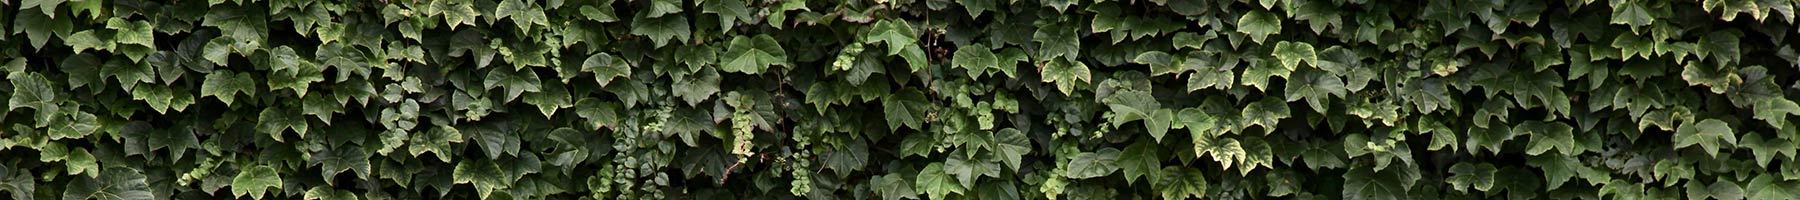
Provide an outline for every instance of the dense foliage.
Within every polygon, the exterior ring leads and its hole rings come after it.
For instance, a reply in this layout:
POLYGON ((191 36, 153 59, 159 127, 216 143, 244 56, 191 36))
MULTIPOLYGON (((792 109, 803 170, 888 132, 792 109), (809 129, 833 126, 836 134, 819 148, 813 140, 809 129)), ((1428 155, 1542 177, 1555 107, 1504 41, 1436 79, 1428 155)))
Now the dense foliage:
POLYGON ((1788 199, 1800 195, 1799 106, 1793 101, 1800 56, 1785 36, 1799 31, 1793 0, 1570 0, 1562 1, 1226 0, 852 0, 322 0, 3 0, 0 22, 0 94, 8 110, 0 115, 0 198, 23 199, 682 199, 757 198, 866 199, 1259 199, 1432 199, 1451 198, 1788 199))

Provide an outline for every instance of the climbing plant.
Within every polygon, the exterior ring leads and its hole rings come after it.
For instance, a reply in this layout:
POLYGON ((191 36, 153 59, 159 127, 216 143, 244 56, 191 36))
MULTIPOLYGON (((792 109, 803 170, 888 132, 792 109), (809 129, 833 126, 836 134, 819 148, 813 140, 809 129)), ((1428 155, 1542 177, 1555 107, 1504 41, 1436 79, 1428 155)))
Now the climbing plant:
POLYGON ((0 100, 0 197, 18 199, 1225 199, 1789 199, 1800 194, 1799 113, 1800 55, 1786 36, 1797 31, 1794 0, 1568 0, 1554 1, 1443 0, 569 0, 0 0, 0 100))

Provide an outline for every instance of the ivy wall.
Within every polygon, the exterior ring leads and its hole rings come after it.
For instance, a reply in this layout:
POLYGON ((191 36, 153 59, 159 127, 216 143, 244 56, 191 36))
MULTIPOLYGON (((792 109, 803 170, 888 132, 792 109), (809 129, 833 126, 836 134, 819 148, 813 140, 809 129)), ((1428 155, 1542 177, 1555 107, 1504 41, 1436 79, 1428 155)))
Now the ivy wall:
POLYGON ((1262 199, 1790 199, 1800 195, 1800 128, 1796 122, 1800 55, 1786 36, 1798 32, 1794 0, 1412 0, 168 0, 0 0, 0 100, 0 195, 12 199, 1262 199))

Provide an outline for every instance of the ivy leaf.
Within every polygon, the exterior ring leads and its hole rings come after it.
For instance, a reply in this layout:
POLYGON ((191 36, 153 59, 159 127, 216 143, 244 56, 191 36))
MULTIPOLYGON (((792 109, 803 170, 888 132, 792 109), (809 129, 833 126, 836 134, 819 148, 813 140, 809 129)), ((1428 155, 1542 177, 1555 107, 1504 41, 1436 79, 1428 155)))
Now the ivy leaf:
POLYGON ((340 173, 347 171, 352 171, 361 179, 368 179, 371 171, 370 155, 362 149, 363 147, 356 145, 345 145, 326 151, 318 152, 311 156, 314 162, 321 164, 321 172, 322 178, 332 185, 336 183, 332 180, 340 173))
POLYGON ((1032 35, 1032 41, 1040 45, 1038 49, 1037 54, 1034 58, 1039 61, 1049 61, 1055 58, 1062 57, 1063 61, 1079 63, 1076 58, 1080 55, 1081 43, 1079 37, 1081 28, 1079 26, 1069 25, 1065 23, 1058 23, 1041 26, 1032 35))
POLYGON ((1153 76, 1159 76, 1169 74, 1179 74, 1185 72, 1184 69, 1174 64, 1174 57, 1173 57, 1167 53, 1159 51, 1146 51, 1139 54, 1132 59, 1132 62, 1138 64, 1149 65, 1151 74, 1153 76))
POLYGON ((1318 73, 1308 70, 1294 76, 1297 78, 1289 80, 1284 91, 1287 91, 1286 102, 1292 102, 1305 99, 1307 104, 1316 112, 1321 113, 1327 113, 1328 109, 1327 103, 1332 96, 1336 96, 1342 98, 1346 96, 1348 92, 1340 77, 1327 73, 1318 73))
POLYGON ((177 128, 175 129, 155 130, 149 132, 150 136, 147 140, 149 146, 149 150, 165 149, 169 149, 173 160, 179 160, 184 156, 186 151, 190 149, 198 149, 202 147, 197 137, 191 129, 183 128, 177 128))
POLYGON ((46 114, 55 113, 60 110, 57 104, 58 94, 56 92, 61 90, 56 88, 51 81, 47 80, 42 74, 34 73, 27 73, 19 77, 9 77, 13 88, 11 96, 8 100, 9 110, 15 110, 19 108, 26 107, 35 109, 37 113, 46 114))
POLYGON ((1276 98, 1264 98, 1264 99, 1248 105, 1244 107, 1241 125, 1246 128, 1252 125, 1258 125, 1262 127, 1266 134, 1273 133, 1277 124, 1281 119, 1288 118, 1291 113, 1285 102, 1276 98))
MULTIPOLYGON (((245 168, 236 175, 231 184, 233 196, 241 198, 248 194, 250 198, 259 199, 263 197, 270 188, 277 190, 281 189, 283 185, 283 180, 273 167, 259 165, 245 168)), ((148 199, 148 197, 140 199, 148 199)))
POLYGON ((1530 158, 1528 164, 1543 170, 1549 189, 1556 189, 1578 174, 1589 174, 1589 171, 1594 171, 1589 167, 1584 165, 1572 155, 1562 154, 1552 154, 1545 156, 1535 156, 1530 158))
POLYGON ((582 118, 587 120, 588 123, 596 129, 601 128, 618 129, 622 118, 620 113, 624 110, 620 104, 616 102, 610 102, 590 97, 579 100, 575 105, 577 115, 582 118))
POLYGON ((716 0, 712 1, 705 1, 702 13, 708 13, 717 14, 720 18, 719 20, 720 30, 729 30, 736 25, 737 22, 751 23, 753 13, 743 0, 716 0))
POLYGON ((1137 121, 1151 117, 1151 113, 1161 108, 1160 104, 1150 92, 1146 91, 1127 90, 1117 92, 1107 97, 1102 101, 1115 113, 1109 121, 1116 127, 1122 124, 1133 121, 1137 121))
POLYGON ((909 88, 896 93, 882 98, 882 105, 884 109, 885 117, 890 130, 898 130, 899 127, 910 127, 916 130, 923 130, 926 119, 931 112, 932 104, 921 91, 909 88))
POLYGON ((409 151, 411 155, 417 157, 427 152, 431 152, 442 162, 451 162, 456 160, 452 158, 458 153, 452 149, 452 143, 460 143, 464 142, 464 136, 459 130, 448 126, 437 126, 420 134, 413 134, 410 140, 409 151))
POLYGON ((1800 154, 1796 154, 1796 148, 1800 148, 1789 139, 1774 137, 1765 138, 1759 134, 1748 134, 1739 141, 1740 148, 1750 149, 1758 166, 1767 166, 1772 159, 1777 155, 1788 155, 1790 158, 1794 156, 1800 156, 1800 154))
POLYGON ((1204 199, 1210 186, 1202 171, 1192 168, 1173 166, 1163 167, 1159 176, 1151 176, 1153 187, 1164 199, 1191 199, 1189 198, 1204 199))
POLYGON ((588 57, 582 64, 581 71, 586 72, 592 72, 600 86, 604 87, 611 83, 614 78, 630 78, 632 70, 628 64, 622 59, 618 58, 606 53, 599 53, 588 57))
POLYGON ((126 91, 132 91, 137 84, 144 83, 154 83, 156 76, 155 72, 148 62, 133 62, 123 59, 114 59, 107 62, 100 71, 103 77, 111 77, 118 81, 126 91))
POLYGON ((86 174, 90 177, 97 177, 101 175, 100 168, 94 156, 85 148, 81 148, 71 148, 66 156, 65 165, 69 175, 75 175, 86 174))
POLYGON ((672 84, 672 91, 673 95, 682 99, 690 106, 694 106, 703 101, 709 99, 715 94, 719 92, 720 76, 716 71, 708 69, 695 74, 689 75, 672 84))
POLYGON ((503 88, 506 95, 503 101, 510 102, 516 99, 525 92, 542 92, 541 81, 536 73, 530 70, 511 70, 502 68, 498 68, 488 72, 483 82, 484 88, 490 90, 499 87, 503 88))
POLYGON ((1767 122, 1772 126, 1780 127, 1782 123, 1786 123, 1786 117, 1792 115, 1800 114, 1800 105, 1791 100, 1784 98, 1768 98, 1756 102, 1754 106, 1755 109, 1754 118, 1763 120, 1767 122))
POLYGON ((974 188, 977 181, 982 176, 998 177, 1000 173, 998 163, 995 163, 991 160, 975 159, 965 156, 953 156, 945 161, 943 166, 945 173, 954 176, 962 188, 974 188))
POLYGON ((1309 43, 1299 42, 1279 41, 1274 48, 1273 56, 1277 58, 1288 71, 1296 71, 1300 62, 1305 62, 1315 66, 1319 64, 1318 57, 1314 47, 1309 43))
POLYGON ((208 74, 202 83, 200 93, 203 97, 210 96, 215 97, 229 106, 233 104, 239 92, 248 96, 255 96, 257 90, 255 81, 250 74, 239 72, 233 72, 229 70, 219 70, 208 74))
POLYGON ((686 42, 692 33, 689 28, 689 23, 686 17, 679 15, 671 15, 673 16, 653 17, 646 17, 642 16, 632 21, 630 34, 644 36, 651 40, 657 48, 668 44, 671 40, 675 41, 686 42))
POLYGON ((874 24, 864 36, 862 41, 871 42, 884 42, 888 47, 888 55, 890 56, 899 54, 906 48, 912 47, 916 48, 917 39, 916 38, 918 34, 913 28, 909 21, 902 20, 884 20, 874 24))
MULTIPOLYGON (((786 66, 788 61, 787 52, 770 36, 766 34, 759 34, 753 37, 737 36, 729 41, 729 50, 724 53, 724 62, 719 69, 725 72, 735 72, 753 74, 759 74, 771 66, 779 65, 786 66)), ((721 0, 725 1, 736 1, 734 0, 721 0)))
POLYGON ((889 174, 872 178, 870 182, 872 186, 876 186, 874 192, 885 199, 891 200, 908 199, 918 199, 917 194, 913 189, 913 184, 907 183, 905 178, 899 174, 889 174))
POLYGON ((1389 200, 1410 199, 1406 197, 1410 189, 1402 183, 1406 181, 1401 176, 1399 170, 1391 170, 1375 171, 1369 168, 1362 168, 1360 169, 1353 169, 1344 174, 1345 185, 1343 187, 1343 195, 1345 199, 1356 200, 1371 200, 1384 199, 1389 200))
POLYGON ((1039 70, 1045 83, 1054 83, 1059 91, 1066 95, 1073 95, 1076 86, 1091 83, 1092 77, 1087 65, 1082 62, 1071 62, 1060 60, 1055 60, 1044 64, 1039 70))
POLYGON ((84 30, 70 35, 64 38, 64 44, 73 49, 75 53, 81 53, 90 49, 103 51, 113 49, 115 48, 116 44, 112 41, 100 39, 96 34, 94 30, 84 30))
POLYGON ((292 109, 284 109, 276 107, 269 107, 262 110, 259 115, 258 120, 257 131, 266 133, 272 138, 279 142, 284 141, 282 135, 286 130, 292 130, 303 138, 307 135, 308 123, 307 119, 303 118, 304 115, 292 109))
POLYGON ((1271 12, 1258 10, 1254 10, 1244 13, 1237 21, 1237 32, 1246 34, 1254 41, 1261 44, 1268 35, 1278 34, 1281 31, 1282 27, 1280 18, 1271 12))
POLYGON ((1769 174, 1761 174, 1750 180, 1746 185, 1745 189, 1748 199, 1759 200, 1770 200, 1791 198, 1796 195, 1800 195, 1800 188, 1796 188, 1794 184, 1789 181, 1785 181, 1777 175, 1769 174))
POLYGON ((1653 19, 1643 4, 1645 2, 1627 2, 1622 5, 1612 5, 1614 7, 1610 23, 1613 24, 1623 24, 1628 25, 1634 28, 1649 25, 1653 23, 1653 19))
POLYGON ((1072 157, 1067 166, 1067 170, 1064 176, 1068 178, 1077 179, 1085 179, 1106 176, 1121 168, 1117 165, 1121 153, 1118 149, 1106 148, 1095 152, 1082 152, 1072 157))
POLYGON ((1022 163, 1022 157, 1032 151, 1032 146, 1026 135, 1021 131, 1011 128, 1007 128, 996 132, 992 136, 995 141, 989 142, 996 145, 993 151, 1009 169, 1017 171, 1022 163))
POLYGON ((1458 191, 1464 191, 1471 186, 1475 189, 1481 191, 1490 191, 1494 184, 1495 180, 1495 174, 1498 170, 1491 164, 1483 162, 1478 164, 1470 164, 1470 162, 1460 162, 1451 167, 1450 171, 1455 175, 1444 181, 1451 184, 1458 191))
POLYGON ((523 101, 529 104, 537 106, 542 114, 547 118, 553 117, 558 109, 568 108, 574 105, 571 101, 571 96, 568 91, 568 89, 558 82, 554 81, 546 81, 541 85, 540 92, 526 94, 523 101))
POLYGON ((971 78, 976 77, 985 72, 990 68, 997 68, 1001 67, 999 58, 986 46, 982 44, 971 44, 971 45, 959 47, 954 54, 952 61, 952 67, 956 67, 965 69, 971 78))
MULTIPOLYGON (((1526 121, 1513 128, 1513 132, 1524 132, 1513 134, 1517 135, 1527 134, 1531 136, 1526 153, 1534 156, 1542 154, 1552 149, 1558 149, 1565 155, 1573 155, 1581 153, 1576 148, 1576 140, 1573 134, 1573 127, 1560 122, 1552 122, 1526 121)), ((1558 184, 1552 184, 1553 189, 1558 184)))
POLYGON ((1674 141, 1674 148, 1682 148, 1698 144, 1709 156, 1715 156, 1721 147, 1719 143, 1722 140, 1735 146, 1737 140, 1732 128, 1724 122, 1716 119, 1706 119, 1697 123, 1685 124, 1679 127, 1676 131, 1673 137, 1674 141))
POLYGON ((457 163, 454 169, 454 184, 472 184, 481 198, 489 198, 492 193, 497 190, 508 188, 511 181, 504 177, 507 174, 498 165, 490 161, 480 160, 462 160, 457 163))
POLYGON ((357 200, 358 198, 355 194, 348 191, 332 189, 324 186, 316 186, 305 192, 303 198, 306 200, 357 200))
POLYGON ((36 191, 36 186, 35 175, 28 168, 0 165, 0 191, 8 192, 13 199, 32 199, 36 191))
MULTIPOLYGON (((244 7, 234 6, 220 6, 209 9, 201 26, 218 28, 225 37, 215 38, 213 42, 229 41, 236 50, 243 51, 261 48, 265 39, 269 35, 268 18, 269 12, 258 6, 248 6, 244 7)), ((211 59, 215 56, 208 56, 209 60, 221 65, 228 64, 219 59, 211 59)), ((208 48, 209 55, 214 54, 212 48, 210 43, 208 48)))
POLYGON ((959 185, 956 179, 945 172, 943 163, 931 163, 921 170, 917 176, 913 187, 927 194, 930 199, 944 199, 945 196, 952 194, 959 194, 964 192, 964 188, 959 185))
POLYGON ((1134 183, 1139 177, 1146 176, 1151 177, 1148 179, 1157 179, 1162 176, 1162 170, 1159 169, 1162 165, 1160 161, 1163 157, 1158 156, 1159 146, 1152 142, 1147 140, 1140 140, 1126 148, 1121 152, 1118 165, 1122 170, 1128 183, 1134 183))
POLYGON ((1687 195, 1690 199, 1706 199, 1710 197, 1717 199, 1728 200, 1744 199, 1745 195, 1744 187, 1725 178, 1721 178, 1710 184, 1704 184, 1699 181, 1691 181, 1685 183, 1687 195))

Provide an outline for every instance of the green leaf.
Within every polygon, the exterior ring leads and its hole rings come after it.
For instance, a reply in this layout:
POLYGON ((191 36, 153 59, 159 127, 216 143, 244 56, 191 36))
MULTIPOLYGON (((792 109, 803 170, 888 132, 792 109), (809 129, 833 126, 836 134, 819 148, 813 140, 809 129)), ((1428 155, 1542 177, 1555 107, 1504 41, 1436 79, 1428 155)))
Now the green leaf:
MULTIPOLYGON (((872 186, 875 186, 874 192, 885 199, 891 200, 908 199, 918 199, 917 194, 913 189, 913 184, 909 184, 903 175, 897 174, 889 174, 887 175, 877 176, 870 181, 872 186)), ((926 183, 929 184, 941 184, 941 182, 926 183)))
POLYGON ((1497 169, 1494 165, 1483 162, 1476 164, 1470 164, 1470 162, 1459 162, 1450 168, 1451 173, 1456 174, 1444 181, 1449 183, 1458 191, 1467 191, 1466 188, 1473 188, 1480 191, 1489 191, 1494 186, 1497 169))
POLYGON ((202 83, 200 93, 203 97, 210 96, 215 97, 228 105, 232 105, 239 93, 249 96, 255 96, 257 90, 255 81, 250 74, 241 72, 233 72, 229 70, 219 70, 207 75, 202 83))
POLYGON ((1299 42, 1279 41, 1274 48, 1273 56, 1277 58, 1288 71, 1296 71, 1300 62, 1305 62, 1315 66, 1319 64, 1318 57, 1313 46, 1309 43, 1303 42, 1299 42))
POLYGON ((600 86, 604 87, 613 81, 614 78, 630 78, 632 74, 631 66, 622 59, 618 58, 606 53, 599 53, 588 57, 583 63, 581 69, 582 72, 592 72, 600 86))
POLYGON ((1785 199, 1790 198, 1796 195, 1800 195, 1800 188, 1795 188, 1796 185, 1790 181, 1784 181, 1783 179, 1772 174, 1761 174, 1750 180, 1746 185, 1745 189, 1748 199, 1757 200, 1768 200, 1785 199))
POLYGON ((1588 174, 1599 173, 1590 167, 1585 165, 1574 156, 1566 154, 1550 154, 1552 155, 1538 156, 1531 157, 1527 164, 1543 170, 1549 189, 1554 189, 1558 188, 1571 179, 1579 174, 1584 176, 1588 174))
POLYGON ((96 161, 96 158, 85 148, 71 148, 66 157, 65 164, 69 175, 75 175, 86 174, 90 177, 96 177, 101 175, 100 168, 96 161))
MULTIPOLYGON (((112 200, 155 199, 146 180, 146 176, 135 169, 119 167, 104 169, 99 176, 88 178, 76 178, 70 181, 62 193, 62 200, 83 200, 87 199, 112 200)), ((234 182, 234 194, 236 186, 242 185, 248 187, 246 184, 238 184, 234 182)))
POLYGON ((1069 62, 1061 60, 1054 60, 1043 65, 1044 67, 1038 70, 1042 73, 1043 82, 1048 83, 1054 83, 1059 91, 1066 95, 1072 95, 1077 89, 1076 87, 1091 83, 1092 77, 1087 65, 1082 62, 1069 62))
POLYGON ((1369 200, 1384 199, 1388 200, 1407 199, 1407 195, 1410 187, 1403 185, 1405 179, 1398 170, 1374 171, 1368 168, 1353 169, 1344 174, 1345 185, 1343 187, 1343 195, 1345 199, 1356 200, 1369 200))
POLYGON ((1198 169, 1174 166, 1163 167, 1159 176, 1152 176, 1153 188, 1165 199, 1201 199, 1205 198, 1209 188, 1209 184, 1205 177, 1203 172, 1198 169))
POLYGON ((1685 124, 1679 127, 1676 131, 1673 137, 1674 143, 1674 148, 1682 148, 1698 144, 1709 156, 1717 155, 1718 150, 1722 146, 1718 143, 1722 140, 1733 145, 1737 142, 1736 134, 1730 126, 1724 122, 1716 119, 1706 119, 1697 123, 1685 124))
POLYGON ((760 74, 769 67, 775 65, 786 66, 788 61, 787 52, 770 36, 766 34, 759 34, 753 37, 737 36, 729 41, 729 50, 724 53, 723 63, 720 68, 723 72, 735 72, 753 74, 760 74))
MULTIPOLYGON (((218 28, 224 37, 216 38, 211 42, 230 41, 234 49, 243 52, 261 48, 265 39, 269 34, 267 25, 269 12, 258 6, 248 6, 244 7, 234 6, 220 6, 209 9, 201 26, 218 28)), ((211 59, 215 58, 223 58, 223 56, 208 56, 209 60, 221 65, 227 64, 221 59, 211 59)), ((208 54, 212 55, 213 50, 208 50, 208 54)), ((209 43, 209 47, 213 45, 209 43)))
POLYGON ((54 12, 58 6, 68 0, 23 0, 19 8, 22 10, 32 8, 40 8, 45 15, 54 15, 54 12))
POLYGON ((1290 111, 1285 101, 1275 98, 1263 98, 1265 99, 1249 104, 1244 107, 1241 125, 1246 128, 1252 125, 1260 125, 1266 134, 1274 133, 1277 124, 1280 120, 1291 116, 1290 111))
POLYGON ((540 83, 542 82, 534 71, 528 70, 514 70, 502 68, 497 68, 487 73, 483 83, 485 89, 503 88, 506 95, 502 100, 506 102, 510 102, 516 99, 525 92, 541 92, 542 90, 540 83))
POLYGON ((752 18, 755 13, 749 8, 743 0, 716 0, 714 1, 705 1, 702 13, 708 13, 717 14, 719 17, 720 30, 730 30, 737 22, 750 23, 754 22, 752 18))
POLYGON ((60 110, 56 102, 58 102, 58 91, 62 90, 53 85, 54 83, 46 79, 42 74, 34 73, 27 73, 19 77, 11 77, 12 91, 11 97, 8 99, 9 111, 25 107, 33 108, 39 113, 46 114, 55 113, 60 110))
POLYGON ((673 83, 671 92, 674 96, 679 97, 683 100, 690 106, 696 106, 702 101, 709 99, 715 94, 720 91, 720 76, 715 70, 702 70, 701 72, 687 76, 673 83))
POLYGON ((1327 73, 1318 73, 1314 71, 1306 70, 1294 75, 1294 79, 1288 80, 1285 91, 1287 92, 1286 101, 1291 103, 1305 98, 1307 105, 1315 111, 1322 114, 1327 113, 1329 107, 1327 104, 1332 96, 1343 98, 1349 93, 1340 77, 1327 73))
POLYGON ((945 173, 955 177, 961 188, 974 188, 980 176, 999 177, 999 163, 995 163, 991 160, 981 159, 975 159, 964 156, 952 156, 944 162, 943 169, 945 173))
POLYGON ((1120 169, 1118 162, 1121 153, 1118 149, 1107 148, 1094 152, 1084 152, 1074 155, 1068 163, 1068 167, 1064 176, 1068 178, 1077 179, 1086 179, 1106 176, 1120 169))
POLYGON ((245 168, 236 175, 232 180, 231 186, 233 195, 240 198, 250 194, 249 198, 260 199, 271 188, 279 190, 283 187, 283 180, 273 167, 261 165, 245 168))
POLYGON ((1132 61, 1133 63, 1149 65, 1152 76, 1159 76, 1167 74, 1180 74, 1186 71, 1173 64, 1174 58, 1167 53, 1159 51, 1147 51, 1137 55, 1132 61))
MULTIPOLYGON (((1551 122, 1547 123, 1536 121, 1527 121, 1515 126, 1512 131, 1517 132, 1513 135, 1529 135, 1531 136, 1526 153, 1534 156, 1542 154, 1552 149, 1557 149, 1564 155, 1574 155, 1583 153, 1576 149, 1576 140, 1573 134, 1573 127, 1561 122, 1551 122)), ((1558 184, 1552 184, 1552 189, 1553 187, 1558 184)))
POLYGON ((1721 177, 1720 179, 1710 184, 1704 184, 1698 181, 1690 181, 1685 184, 1687 195, 1690 199, 1706 199, 1710 197, 1717 199, 1733 200, 1745 198, 1745 191, 1743 186, 1721 177))
POLYGON ((1040 62, 1053 60, 1055 58, 1062 57, 1061 61, 1076 62, 1080 54, 1081 45, 1080 38, 1081 27, 1064 23, 1058 23, 1041 26, 1032 34, 1032 41, 1040 45, 1033 59, 1040 62))
POLYGON ((0 165, 0 191, 8 192, 13 199, 32 199, 35 193, 37 188, 34 174, 28 168, 0 165))
POLYGON ((667 44, 672 40, 686 43, 692 32, 689 28, 689 23, 686 17, 678 15, 673 16, 653 17, 640 17, 632 20, 631 29, 630 33, 636 35, 644 36, 654 43, 655 47, 661 47, 667 44))
POLYGON ((1022 157, 1032 151, 1032 146, 1026 135, 1021 131, 1011 128, 1008 128, 995 132, 992 136, 995 141, 989 142, 996 145, 992 150, 1008 168, 1014 171, 1019 170, 1022 163, 1022 157))
POLYGON ((1144 140, 1140 140, 1126 148, 1121 153, 1119 159, 1120 163, 1116 164, 1120 167, 1128 183, 1133 183, 1140 177, 1147 176, 1151 179, 1156 179, 1162 176, 1160 167, 1162 166, 1161 161, 1162 157, 1158 155, 1159 146, 1150 141, 1144 140))
POLYGON ((454 183, 459 184, 472 184, 481 198, 489 198, 492 193, 497 190, 508 188, 511 182, 509 179, 505 178, 506 174, 497 164, 490 161, 482 160, 462 160, 457 163, 454 169, 454 183))
POLYGON ((927 194, 930 199, 942 199, 951 194, 959 194, 964 192, 964 188, 958 184, 956 179, 945 172, 943 163, 936 163, 934 162, 921 169, 914 183, 913 187, 927 194))
POLYGON ((1653 24, 1654 19, 1646 9, 1644 3, 1646 2, 1628 2, 1621 5, 1614 5, 1610 24, 1623 24, 1628 25, 1634 28, 1653 24))
POLYGON ((998 68, 1002 67, 1001 63, 997 56, 986 46, 982 44, 971 44, 973 45, 959 47, 955 52, 952 61, 952 67, 964 68, 971 78, 977 77, 981 74, 985 72, 990 68, 998 68))
POLYGON ((358 198, 355 194, 348 191, 334 189, 323 186, 316 186, 305 192, 303 199, 308 200, 357 200, 358 198))
POLYGON ((100 39, 93 30, 84 30, 70 35, 64 38, 64 43, 74 50, 75 53, 81 53, 90 49, 104 51, 114 49, 116 44, 113 41, 100 39))
POLYGON ((1800 156, 1800 154, 1796 154, 1797 148, 1796 144, 1787 139, 1776 137, 1770 137, 1766 138, 1758 134, 1748 134, 1741 138, 1739 149, 1740 148, 1750 149, 1758 166, 1762 166, 1766 167, 1773 159, 1777 155, 1788 155, 1790 158, 1794 156, 1800 156))
POLYGON ((1237 21, 1237 32, 1246 34, 1254 41, 1261 44, 1267 36, 1280 33, 1282 29, 1281 19, 1271 12, 1256 10, 1244 13, 1237 21))
POLYGON ((904 48, 912 47, 916 47, 918 33, 913 28, 909 21, 902 20, 883 20, 872 25, 868 31, 863 37, 863 41, 871 43, 876 42, 884 42, 888 48, 888 55, 892 56, 901 53, 904 48))
POLYGON ((1150 117, 1151 113, 1161 108, 1161 105, 1149 91, 1126 90, 1117 92, 1107 97, 1101 102, 1106 103, 1114 114, 1109 121, 1112 125, 1116 127, 1128 122, 1142 120, 1150 117))
POLYGON ((336 183, 334 180, 337 174, 347 171, 352 171, 361 179, 368 179, 371 172, 370 154, 364 151, 363 147, 355 145, 343 145, 331 150, 319 152, 312 155, 313 162, 321 164, 321 172, 322 178, 332 184, 336 183))
POLYGON ((282 135, 287 130, 292 130, 304 140, 309 127, 307 119, 303 118, 304 115, 299 112, 292 109, 285 109, 274 107, 269 107, 262 110, 259 115, 257 129, 260 132, 264 132, 277 141, 284 141, 282 135))
POLYGON ((411 155, 417 157, 427 152, 431 152, 442 162, 452 162, 457 153, 452 147, 453 143, 460 143, 464 142, 464 136, 459 130, 448 126, 437 126, 420 134, 413 134, 410 140, 409 151, 411 155))
POLYGON ((555 81, 544 81, 540 88, 540 92, 526 94, 523 101, 528 104, 537 106, 542 114, 547 118, 553 117, 558 109, 567 108, 574 106, 571 99, 572 98, 567 88, 560 83, 555 81))
POLYGON ((886 122, 891 130, 898 130, 899 127, 910 127, 916 130, 923 130, 927 116, 931 113, 932 103, 923 93, 917 90, 909 88, 888 96, 882 98, 882 104, 886 122))
POLYGON ((99 72, 103 77, 111 77, 118 81, 126 91, 132 91, 139 83, 154 83, 156 78, 156 73, 148 62, 133 62, 123 59, 114 59, 108 61, 99 72))

